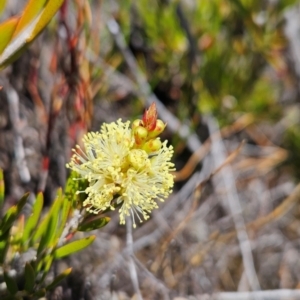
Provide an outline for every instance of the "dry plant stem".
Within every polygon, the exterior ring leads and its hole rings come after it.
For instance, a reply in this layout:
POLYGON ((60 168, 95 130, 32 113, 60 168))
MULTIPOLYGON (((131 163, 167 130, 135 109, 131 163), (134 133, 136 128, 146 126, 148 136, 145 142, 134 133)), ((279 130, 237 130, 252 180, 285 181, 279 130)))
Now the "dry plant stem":
MULTIPOLYGON (((177 230, 181 230, 191 217, 195 217, 197 199, 199 199, 201 195, 201 192, 203 188, 208 181, 212 179, 212 177, 221 171, 223 167, 227 166, 226 165, 231 163, 237 156, 240 152, 245 142, 243 140, 238 147, 238 148, 233 151, 225 160, 224 162, 217 167, 217 169, 212 172, 208 177, 204 179, 199 183, 195 189, 194 196, 194 201, 189 213, 187 215, 186 219, 183 220, 174 232, 174 234, 178 234, 177 230)), ((204 247, 201 245, 200 249, 196 251, 197 255, 192 255, 190 260, 191 264, 198 265, 203 261, 203 259, 213 246, 215 242, 214 240, 213 242, 208 244, 204 247), (201 253, 201 255, 198 254, 201 253)), ((201 214, 201 218, 204 218, 204 216, 209 208, 203 209, 203 205, 201 205, 198 209, 198 210, 201 214)))
MULTIPOLYGON (((241 251, 241 253, 245 270, 249 284, 252 290, 260 290, 260 285, 256 273, 252 253, 251 246, 246 229, 246 226, 242 214, 242 209, 239 200, 235 184, 234 175, 230 165, 226 165, 219 173, 220 179, 225 188, 227 192, 225 196, 231 215, 232 215, 241 251)), ((212 154, 217 168, 226 159, 226 150, 224 145, 221 139, 221 134, 218 135, 215 133, 220 131, 216 122, 211 115, 207 118, 207 123, 209 131, 212 136, 212 154)))
POLYGON ((186 180, 192 173, 195 169, 199 162, 206 156, 210 149, 210 139, 207 139, 203 144, 197 151, 193 153, 187 162, 182 169, 178 171, 173 173, 175 177, 175 181, 177 182, 186 180))
POLYGON ((137 273, 135 265, 133 258, 134 256, 133 249, 132 224, 132 220, 130 216, 126 218, 126 250, 128 258, 128 264, 130 275, 134 290, 138 300, 142 300, 143 299, 139 288, 139 285, 137 273))
POLYGON ((247 275, 244 269, 243 271, 239 281, 237 289, 238 292, 248 291, 249 289, 249 283, 247 279, 247 275))
POLYGON ((184 229, 192 217, 196 209, 197 205, 197 200, 199 200, 201 194, 201 190, 200 186, 196 189, 192 198, 193 199, 191 205, 190 209, 189 209, 187 214, 185 217, 174 229, 165 239, 160 248, 160 253, 157 257, 152 267, 152 270, 156 273, 160 268, 162 264, 162 262, 168 247, 172 239, 176 238, 184 229))
POLYGON ((21 129, 21 122, 19 118, 19 97, 17 93, 12 86, 8 85, 6 91, 7 98, 9 109, 9 113, 11 121, 13 127, 14 139, 14 152, 16 161, 16 165, 22 182, 25 183, 29 182, 31 178, 27 165, 25 158, 25 153, 23 145, 23 141, 20 133, 21 129))
MULTIPOLYGON (((300 202, 300 182, 294 189, 291 193, 290 191, 288 196, 284 199, 280 205, 279 205, 273 210, 268 214, 257 219, 251 222, 246 225, 247 230, 251 230, 255 232, 259 230, 264 226, 278 220, 284 215, 290 211, 294 208, 296 204, 300 202)), ((218 240, 224 243, 228 242, 231 239, 235 237, 237 231, 233 231, 228 233, 221 235, 220 236, 218 232, 216 232, 211 235, 219 237, 218 238, 218 240)))
MULTIPOLYGON (((196 152, 194 152, 185 165, 181 170, 174 173, 175 177, 175 181, 179 181, 186 180, 192 173, 197 165, 206 155, 210 149, 211 145, 211 137, 209 137, 196 152)), ((231 125, 225 127, 220 130, 222 137, 227 137, 231 135, 248 127, 253 122, 253 118, 251 114, 245 114, 240 117, 231 125)))
POLYGON ((202 187, 209 181, 217 174, 221 171, 223 167, 229 164, 237 157, 245 143, 245 140, 243 140, 237 148, 229 155, 210 175, 198 184, 197 188, 202 187))
POLYGON ((280 205, 278 205, 275 209, 265 216, 262 217, 256 220, 255 220, 247 225, 247 228, 257 231, 258 230, 263 226, 269 223, 273 222, 277 220, 285 214, 292 210, 295 206, 296 204, 300 202, 300 183, 299 183, 290 194, 290 195, 285 198, 280 205))
POLYGON ((139 90, 142 96, 146 99, 147 105, 151 105, 154 101, 157 106, 157 110, 164 121, 168 123, 168 127, 172 132, 176 132, 182 139, 186 139, 188 148, 193 152, 197 151, 197 149, 201 147, 201 142, 196 134, 190 132, 189 126, 183 124, 171 113, 167 109, 152 92, 149 84, 146 79, 146 77, 140 69, 137 63, 135 58, 132 53, 127 46, 123 35, 117 22, 112 18, 107 21, 107 26, 123 56, 135 80, 138 85, 139 90))
POLYGON ((216 294, 214 294, 210 296, 205 295, 198 298, 196 299, 203 300, 254 300, 252 299, 259 300, 284 300, 299 299, 300 297, 300 290, 281 289, 279 290, 266 290, 262 291, 244 292, 224 292, 216 294))
MULTIPOLYGON (((263 227, 268 224, 275 222, 288 212, 291 211, 300 200, 300 184, 298 184, 292 192, 287 192, 288 196, 283 200, 281 204, 268 214, 257 219, 247 224, 246 225, 246 229, 255 232, 259 231, 263 227)), ((221 235, 219 231, 215 231, 209 236, 209 241, 221 243, 226 244, 237 235, 236 230, 226 233, 221 235)), ((201 245, 192 251, 193 255, 191 259, 192 261, 198 252, 201 251, 205 256, 209 251, 202 251, 203 245, 201 245)), ((209 246, 208 249, 212 249, 209 246)), ((197 261, 197 266, 199 263, 197 261)))
POLYGON ((168 294, 170 292, 168 288, 164 285, 164 283, 154 276, 136 257, 134 257, 134 260, 135 262, 138 266, 154 284, 156 289, 162 294, 163 300, 169 300, 170 298, 168 294))

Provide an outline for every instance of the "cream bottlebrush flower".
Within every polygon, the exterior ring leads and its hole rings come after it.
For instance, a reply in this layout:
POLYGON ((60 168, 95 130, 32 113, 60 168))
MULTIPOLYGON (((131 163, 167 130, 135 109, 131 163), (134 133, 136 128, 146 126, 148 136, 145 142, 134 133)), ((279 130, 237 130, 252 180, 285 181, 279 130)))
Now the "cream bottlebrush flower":
POLYGON ((174 164, 170 162, 173 154, 173 150, 172 146, 167 147, 167 142, 161 143, 158 138, 155 139, 159 149, 151 153, 147 150, 142 149, 142 145, 137 145, 134 130, 130 128, 130 122, 125 122, 119 121, 108 124, 104 123, 101 128, 100 132, 90 132, 83 137, 84 151, 77 145, 74 155, 67 167, 77 172, 83 178, 88 179, 89 185, 85 191, 78 191, 87 193, 87 198, 83 204, 89 212, 96 213, 103 211, 109 208, 113 210, 116 204, 120 204, 120 223, 124 225, 126 216, 132 216, 134 227, 136 226, 135 217, 142 221, 142 217, 147 220, 150 213, 153 209, 158 207, 156 200, 163 200, 171 193, 174 182, 173 175, 169 173, 174 170, 174 164))

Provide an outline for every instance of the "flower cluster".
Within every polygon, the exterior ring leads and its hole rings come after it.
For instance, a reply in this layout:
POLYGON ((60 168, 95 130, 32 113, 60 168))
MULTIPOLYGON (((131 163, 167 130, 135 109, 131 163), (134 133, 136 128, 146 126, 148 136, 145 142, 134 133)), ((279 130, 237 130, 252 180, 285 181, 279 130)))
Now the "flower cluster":
POLYGON ((91 132, 86 134, 83 139, 84 151, 78 146, 74 150, 74 155, 67 167, 75 171, 83 178, 88 180, 89 186, 83 191, 77 191, 86 193, 87 197, 83 204, 89 212, 96 214, 107 209, 113 210, 119 205, 120 223, 124 225, 126 217, 131 215, 134 227, 136 226, 135 217, 142 223, 142 218, 146 220, 153 209, 158 207, 156 200, 163 200, 171 193, 174 182, 173 176, 170 172, 175 170, 174 165, 171 161, 173 150, 172 146, 168 146, 166 141, 162 143, 157 136, 164 130, 165 124, 157 118, 155 105, 152 105, 145 113, 142 120, 135 120, 130 127, 130 122, 119 121, 108 124, 104 123, 101 127, 100 132, 91 132))

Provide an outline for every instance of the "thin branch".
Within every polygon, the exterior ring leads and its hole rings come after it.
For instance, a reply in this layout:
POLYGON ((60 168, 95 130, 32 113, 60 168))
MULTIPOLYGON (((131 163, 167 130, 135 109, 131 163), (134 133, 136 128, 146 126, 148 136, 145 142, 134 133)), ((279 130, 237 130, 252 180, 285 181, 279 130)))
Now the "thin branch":
POLYGON ((161 293, 164 300, 168 300, 170 299, 168 293, 170 292, 168 288, 166 287, 164 283, 154 276, 136 257, 134 257, 134 260, 137 265, 146 275, 153 283, 154 284, 156 289, 161 293))
POLYGON ((282 289, 278 290, 266 290, 262 291, 244 292, 223 292, 209 296, 207 295, 203 295, 196 299, 203 300, 201 299, 210 300, 254 300, 252 299, 259 300, 282 300, 299 299, 300 297, 300 290, 282 289))
POLYGON ((126 250, 128 258, 128 264, 130 275, 134 290, 138 300, 142 300, 143 299, 139 288, 139 285, 137 273, 135 265, 133 258, 134 257, 133 246, 132 227, 132 221, 130 216, 126 218, 126 250))
MULTIPOLYGON (((260 290, 260 285, 256 274, 253 256, 252 253, 251 246, 246 229, 246 226, 242 214, 242 210, 237 191, 235 183, 234 176, 232 169, 230 165, 226 165, 219 171, 220 182, 224 185, 227 192, 225 198, 232 216, 236 231, 241 251, 244 266, 248 281, 252 290, 260 290)), ((221 138, 220 132, 217 124, 214 118, 210 116, 207 121, 208 128, 210 133, 212 142, 211 151, 217 168, 226 158, 226 150, 221 138), (215 133, 219 132, 219 134, 215 133)), ((220 186, 215 187, 218 189, 220 186)))

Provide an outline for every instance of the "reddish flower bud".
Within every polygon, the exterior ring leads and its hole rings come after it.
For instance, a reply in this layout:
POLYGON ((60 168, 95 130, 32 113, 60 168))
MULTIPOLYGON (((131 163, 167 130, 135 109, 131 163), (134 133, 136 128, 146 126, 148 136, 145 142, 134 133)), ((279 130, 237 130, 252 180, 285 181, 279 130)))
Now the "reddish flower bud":
POLYGON ((150 106, 148 110, 146 110, 143 116, 142 121, 145 128, 149 131, 153 131, 155 128, 157 119, 157 115, 156 104, 153 102, 150 106))
POLYGON ((156 125, 156 126, 154 130, 150 132, 149 131, 148 138, 148 139, 151 138, 157 137, 159 135, 163 132, 166 126, 166 125, 162 120, 158 119, 157 118, 156 125))

